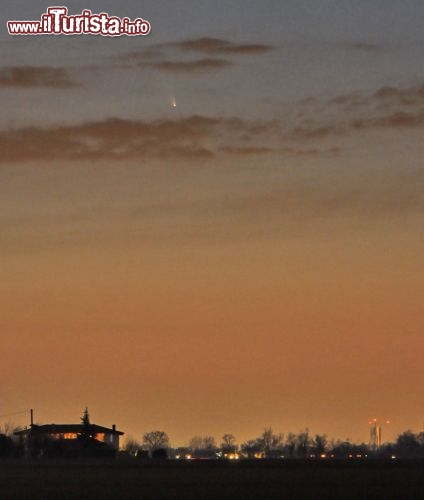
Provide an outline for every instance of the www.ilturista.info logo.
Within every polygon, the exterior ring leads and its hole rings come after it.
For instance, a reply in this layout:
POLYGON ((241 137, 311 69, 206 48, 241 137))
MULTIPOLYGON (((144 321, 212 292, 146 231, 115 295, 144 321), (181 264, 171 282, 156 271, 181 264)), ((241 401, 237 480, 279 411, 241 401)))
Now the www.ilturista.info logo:
POLYGON ((68 35, 87 34, 107 36, 115 37, 125 35, 129 36, 146 35, 150 32, 151 27, 148 21, 138 18, 133 21, 126 17, 120 18, 113 16, 109 16, 107 13, 93 14, 89 9, 83 10, 81 14, 68 16, 68 11, 67 7, 61 6, 54 6, 48 8, 46 13, 42 15, 40 21, 8 21, 7 23, 9 34, 14 35, 58 35, 63 34, 68 35))

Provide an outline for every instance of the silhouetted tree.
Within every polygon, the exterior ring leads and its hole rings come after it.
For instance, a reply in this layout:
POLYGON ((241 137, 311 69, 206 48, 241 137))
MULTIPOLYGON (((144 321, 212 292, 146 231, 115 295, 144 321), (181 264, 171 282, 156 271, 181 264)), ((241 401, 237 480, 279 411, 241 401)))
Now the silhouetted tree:
POLYGON ((285 443, 284 450, 285 455, 290 458, 294 458, 296 449, 297 438, 295 434, 290 432, 287 436, 285 443))
POLYGON ((189 446, 189 447, 192 451, 201 450, 207 450, 216 449, 215 437, 211 436, 194 436, 194 437, 190 439, 189 446))
POLYGON ((80 438, 83 442, 83 446, 86 447, 90 445, 92 441, 94 441, 96 437, 96 433, 94 432, 93 427, 90 422, 90 418, 88 408, 86 407, 80 420, 82 424, 82 430, 80 434, 80 438))
POLYGON ((265 428, 261 436, 262 447, 263 451, 267 452, 271 449, 272 445, 273 437, 273 432, 271 428, 265 428))
POLYGON ((189 446, 191 453, 194 458, 216 458, 217 448, 214 436, 195 436, 189 441, 189 446))
POLYGON ((80 420, 81 420, 81 423, 85 426, 89 426, 90 424, 90 419, 89 414, 88 407, 86 407, 80 420))
POLYGON ((232 434, 224 434, 222 437, 221 450, 224 452, 233 452, 237 450, 236 440, 235 436, 232 434))
POLYGON ((155 450, 161 449, 161 448, 165 449, 169 447, 169 438, 166 433, 162 431, 157 430, 155 431, 148 432, 143 435, 143 445, 151 454, 155 450))
POLYGON ((130 455, 135 456, 137 455, 137 453, 141 448, 141 444, 136 440, 130 436, 128 436, 124 444, 123 449, 126 452, 130 455))
POLYGON ((310 430, 306 429, 305 430, 297 435, 296 444, 296 453, 299 458, 304 458, 308 457, 310 448, 311 440, 309 436, 309 431, 310 430))
POLYGON ((396 452, 397 456, 403 458, 419 458, 424 456, 424 447, 421 446, 419 440, 418 435, 414 434, 412 431, 408 430, 399 435, 397 439, 395 444, 396 452))
POLYGON ((263 443, 258 439, 252 439, 254 440, 249 440, 246 442, 242 443, 241 447, 241 451, 248 457, 246 458, 252 459, 254 458, 256 454, 263 452, 263 443))
POLYGON ((327 447, 328 441, 327 436, 325 435, 316 434, 314 439, 313 440, 311 445, 313 453, 318 457, 324 453, 325 453, 327 447))
POLYGON ((262 444, 261 445, 262 450, 268 458, 276 458, 280 456, 282 452, 283 448, 283 442, 284 438, 283 434, 274 434, 272 428, 265 428, 260 438, 258 438, 258 442, 262 444))
POLYGON ((22 429, 22 427, 16 425, 12 422, 8 421, 9 422, 4 422, 0 427, 0 434, 3 434, 9 437, 13 436, 15 432, 22 429))

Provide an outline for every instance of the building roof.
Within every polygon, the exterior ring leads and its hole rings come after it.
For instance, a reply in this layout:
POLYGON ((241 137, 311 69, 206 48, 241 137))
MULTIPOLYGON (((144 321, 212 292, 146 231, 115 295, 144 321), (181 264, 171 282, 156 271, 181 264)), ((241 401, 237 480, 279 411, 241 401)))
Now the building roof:
POLYGON ((115 427, 109 428, 94 424, 90 424, 88 427, 83 424, 48 424, 44 425, 34 425, 26 429, 21 430, 14 433, 16 435, 23 435, 27 434, 31 432, 34 433, 51 434, 56 433, 60 434, 71 433, 82 433, 88 430, 91 434, 101 433, 117 435, 123 435, 125 432, 117 431, 115 427))

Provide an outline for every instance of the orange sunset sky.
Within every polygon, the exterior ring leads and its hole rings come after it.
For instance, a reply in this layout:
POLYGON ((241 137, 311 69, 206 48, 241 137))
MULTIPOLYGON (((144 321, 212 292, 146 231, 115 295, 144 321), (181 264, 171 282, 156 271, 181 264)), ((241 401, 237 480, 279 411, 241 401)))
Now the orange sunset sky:
MULTIPOLYGON (((1 13, 0 120, 0 416, 33 407, 37 423, 77 422, 87 405, 94 423, 116 426, 139 440, 145 431, 165 429, 174 445, 184 445, 193 435, 234 433, 239 442, 258 436, 266 426, 287 434, 305 429, 355 441, 368 441, 368 419, 392 419, 391 427, 383 430, 383 439, 393 439, 402 429, 422 430, 424 422, 422 378, 424 207, 424 58, 423 3, 417 0, 360 2, 345 0, 234 0, 223 5, 204 0, 69 1, 70 14, 78 14, 85 8, 122 17, 148 19, 153 29, 147 37, 45 36, 9 36, 5 22, 16 19, 38 20, 51 3, 39 0, 28 2, 7 2, 1 13)), ((26 426, 29 417, 23 414, 0 418, 26 426)))

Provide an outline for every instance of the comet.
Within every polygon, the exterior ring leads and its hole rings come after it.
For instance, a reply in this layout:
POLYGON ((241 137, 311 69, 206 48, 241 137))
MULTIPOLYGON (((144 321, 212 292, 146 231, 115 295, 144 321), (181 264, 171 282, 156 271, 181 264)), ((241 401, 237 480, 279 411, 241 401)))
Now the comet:
POLYGON ((177 106, 176 98, 174 96, 171 101, 171 107, 175 109, 177 106))

